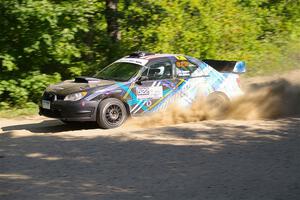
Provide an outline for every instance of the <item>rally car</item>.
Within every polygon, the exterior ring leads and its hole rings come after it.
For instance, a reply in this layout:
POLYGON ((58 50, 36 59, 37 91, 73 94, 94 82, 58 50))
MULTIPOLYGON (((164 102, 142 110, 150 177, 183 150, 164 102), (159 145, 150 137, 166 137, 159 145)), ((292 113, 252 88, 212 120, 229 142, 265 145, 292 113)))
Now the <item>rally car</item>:
POLYGON ((101 128, 114 128, 122 125, 128 116, 135 116, 165 110, 170 104, 175 103, 183 107, 191 105, 196 100, 206 97, 212 99, 220 104, 227 103, 233 98, 243 94, 239 84, 239 74, 246 72, 245 62, 239 61, 201 60, 189 56, 173 54, 158 54, 142 52, 135 52, 116 61, 96 73, 91 77, 78 77, 73 80, 68 80, 57 84, 51 85, 45 90, 40 103, 40 114, 45 116, 59 119, 66 123, 82 121, 96 121, 101 128))

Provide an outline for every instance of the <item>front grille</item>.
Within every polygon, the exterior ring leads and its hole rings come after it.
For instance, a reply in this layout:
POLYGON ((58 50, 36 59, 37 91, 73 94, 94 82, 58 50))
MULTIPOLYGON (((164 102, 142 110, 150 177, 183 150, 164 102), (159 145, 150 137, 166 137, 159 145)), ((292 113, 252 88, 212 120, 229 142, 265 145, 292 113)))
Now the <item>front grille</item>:
POLYGON ((43 97, 43 98, 41 99, 50 101, 52 102, 58 100, 63 100, 65 96, 56 94, 51 92, 44 92, 43 97))
POLYGON ((59 118, 61 117, 61 112, 59 110, 53 109, 51 110, 40 108, 40 113, 38 114, 43 115, 48 117, 59 118))

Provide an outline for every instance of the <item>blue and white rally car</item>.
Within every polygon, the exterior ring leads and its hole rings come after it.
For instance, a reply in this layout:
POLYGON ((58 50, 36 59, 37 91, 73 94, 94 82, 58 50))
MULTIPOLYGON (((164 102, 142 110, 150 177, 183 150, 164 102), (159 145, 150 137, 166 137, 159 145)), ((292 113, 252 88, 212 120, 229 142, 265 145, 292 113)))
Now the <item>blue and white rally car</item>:
POLYGON ((246 72, 245 62, 231 61, 205 60, 199 60, 190 56, 171 54, 157 54, 141 52, 135 52, 114 62, 95 74, 93 77, 79 77, 74 80, 68 80, 48 87, 44 93, 40 105, 40 114, 48 117, 57 118, 66 123, 80 121, 96 121, 101 128, 114 128, 122 125, 128 116, 135 116, 167 109, 168 105, 175 103, 182 106, 188 106, 200 98, 205 97, 212 99, 215 104, 226 104, 233 98, 243 94, 239 84, 239 74, 246 72))

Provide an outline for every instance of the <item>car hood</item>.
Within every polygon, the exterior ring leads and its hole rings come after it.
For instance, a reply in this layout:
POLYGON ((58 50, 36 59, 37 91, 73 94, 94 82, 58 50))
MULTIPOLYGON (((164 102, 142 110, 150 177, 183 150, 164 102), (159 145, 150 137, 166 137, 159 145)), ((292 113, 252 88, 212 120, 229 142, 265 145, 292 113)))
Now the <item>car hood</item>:
POLYGON ((99 87, 108 86, 115 84, 117 82, 110 80, 105 80, 88 77, 78 77, 74 79, 76 80, 67 80, 57 84, 51 85, 45 90, 48 92, 52 92, 59 95, 65 96, 69 94, 78 92, 83 91, 89 90, 93 88, 99 87))

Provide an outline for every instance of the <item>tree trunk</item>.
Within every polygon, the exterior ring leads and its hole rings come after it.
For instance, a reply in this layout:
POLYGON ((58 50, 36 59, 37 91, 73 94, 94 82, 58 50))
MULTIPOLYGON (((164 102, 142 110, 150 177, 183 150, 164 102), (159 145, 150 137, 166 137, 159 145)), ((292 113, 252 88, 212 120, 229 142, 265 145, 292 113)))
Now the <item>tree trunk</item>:
POLYGON ((106 12, 107 30, 108 34, 114 43, 121 39, 121 36, 119 31, 118 16, 118 0, 106 0, 106 12))

